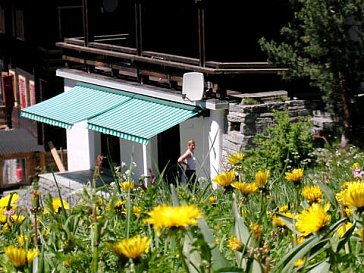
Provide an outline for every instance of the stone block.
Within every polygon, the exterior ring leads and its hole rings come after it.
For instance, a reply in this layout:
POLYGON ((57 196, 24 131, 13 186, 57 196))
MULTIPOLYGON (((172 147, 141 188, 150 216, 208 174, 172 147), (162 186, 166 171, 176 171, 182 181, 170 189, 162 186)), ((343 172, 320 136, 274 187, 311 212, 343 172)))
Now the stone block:
POLYGON ((242 123, 240 129, 240 133, 241 133, 246 136, 252 136, 256 134, 256 127, 255 123, 251 124, 246 124, 242 123))
POLYGON ((268 113, 262 113, 258 116, 261 118, 272 118, 273 119, 274 118, 274 114, 270 112, 266 112, 268 113))
POLYGON ((242 143, 239 144, 235 143, 232 142, 227 140, 223 140, 223 145, 224 149, 230 150, 235 152, 239 152, 242 148, 242 143))
POLYGON ((245 114, 243 114, 231 112, 227 115, 227 120, 230 122, 244 122, 247 115, 245 114))
POLYGON ((226 137, 226 140, 231 142, 235 144, 241 144, 244 140, 245 136, 239 132, 233 131, 231 132, 229 132, 226 137))

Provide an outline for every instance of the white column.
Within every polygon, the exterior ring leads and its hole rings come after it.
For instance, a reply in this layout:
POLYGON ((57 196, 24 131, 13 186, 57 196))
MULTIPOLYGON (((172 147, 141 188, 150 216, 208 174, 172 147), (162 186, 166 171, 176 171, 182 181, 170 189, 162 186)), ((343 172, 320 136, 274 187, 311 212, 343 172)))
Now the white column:
POLYGON ((96 159, 95 142, 95 133, 87 129, 87 121, 83 121, 74 125, 71 129, 67 130, 67 147, 68 169, 69 171, 88 170, 94 168, 94 163, 96 159))
MULTIPOLYGON (((151 165, 150 150, 150 144, 148 143, 147 145, 143 145, 143 174, 146 176, 148 176, 148 167, 149 169, 151 165)), ((147 188, 147 179, 144 179, 144 184, 147 188)))
POLYGON ((209 140, 210 162, 210 175, 212 179, 217 175, 220 169, 222 157, 223 130, 224 128, 224 110, 210 110, 210 130, 208 136, 209 140))

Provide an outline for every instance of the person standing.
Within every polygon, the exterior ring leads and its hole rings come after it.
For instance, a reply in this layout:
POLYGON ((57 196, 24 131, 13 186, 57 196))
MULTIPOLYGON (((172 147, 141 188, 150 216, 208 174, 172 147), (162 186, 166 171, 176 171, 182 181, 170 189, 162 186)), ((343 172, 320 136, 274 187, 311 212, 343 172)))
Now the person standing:
POLYGON ((194 151, 196 147, 195 141, 191 139, 187 143, 187 149, 185 153, 181 155, 178 159, 178 163, 184 166, 186 181, 190 188, 193 187, 193 181, 195 180, 196 176, 196 158, 194 154, 194 151))

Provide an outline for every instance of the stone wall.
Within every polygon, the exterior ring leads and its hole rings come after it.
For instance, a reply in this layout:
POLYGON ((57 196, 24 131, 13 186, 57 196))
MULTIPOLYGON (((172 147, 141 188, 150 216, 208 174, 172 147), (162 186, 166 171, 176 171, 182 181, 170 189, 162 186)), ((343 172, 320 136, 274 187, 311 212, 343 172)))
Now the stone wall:
POLYGON ((333 122, 329 115, 322 109, 322 105, 314 102, 303 100, 295 100, 279 101, 279 99, 276 101, 271 101, 267 100, 263 102, 257 100, 257 104, 252 104, 246 105, 240 102, 230 103, 229 108, 229 112, 227 116, 227 130, 224 135, 223 140, 223 162, 226 162, 226 157, 235 152, 237 152, 251 148, 253 143, 253 139, 256 134, 264 131, 264 129, 273 124, 273 112, 287 110, 288 110, 293 122, 297 117, 310 115, 312 117, 313 125, 313 134, 317 134, 323 131, 329 130, 332 128, 333 122))

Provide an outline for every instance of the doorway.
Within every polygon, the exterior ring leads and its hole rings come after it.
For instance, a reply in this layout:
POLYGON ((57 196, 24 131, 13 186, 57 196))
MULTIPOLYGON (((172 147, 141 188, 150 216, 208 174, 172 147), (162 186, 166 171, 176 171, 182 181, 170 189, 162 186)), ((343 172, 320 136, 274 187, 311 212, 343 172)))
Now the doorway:
POLYGON ((118 166, 120 163, 120 140, 119 138, 114 136, 101 133, 101 154, 105 157, 102 163, 103 168, 105 168, 111 170, 110 162, 113 165, 118 166))
POLYGON ((179 125, 175 125, 175 126, 159 134, 157 139, 158 141, 158 164, 159 172, 162 172, 165 168, 167 172, 167 170, 174 166, 176 166, 177 160, 180 155, 180 132, 179 125))

